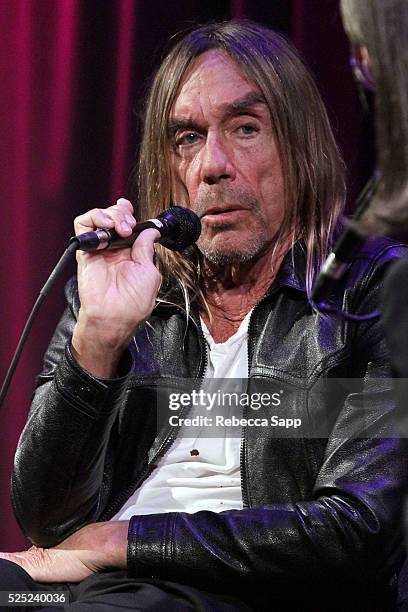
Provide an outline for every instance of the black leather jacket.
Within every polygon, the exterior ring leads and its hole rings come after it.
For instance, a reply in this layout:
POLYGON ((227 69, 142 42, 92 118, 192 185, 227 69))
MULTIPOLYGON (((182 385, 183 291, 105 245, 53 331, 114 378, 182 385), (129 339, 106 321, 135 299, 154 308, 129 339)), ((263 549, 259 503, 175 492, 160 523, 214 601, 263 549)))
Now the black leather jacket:
MULTIPOLYGON (((388 610, 389 584, 401 557, 400 516, 407 469, 399 438, 392 438, 393 405, 387 353, 379 319, 354 324, 331 316, 316 316, 309 306, 305 292, 303 254, 296 248, 294 266, 289 252, 273 285, 253 311, 249 326, 250 383, 267 380, 293 392, 285 408, 311 424, 324 415, 331 398, 309 401, 309 391, 319 380, 331 378, 361 378, 361 390, 345 396, 332 414, 329 438, 278 438, 269 432, 255 436, 242 431, 241 462, 243 509, 223 512, 173 513, 134 517, 130 525, 128 553, 129 570, 136 577, 156 577, 241 596, 259 608, 331 610, 342 600, 350 610, 352 596, 371 602, 366 609, 357 603, 357 609, 388 610), (361 408, 364 400, 369 414, 361 408), (360 437, 350 434, 360 430, 360 437)), ((156 392, 163 384, 175 385, 180 378, 201 378, 206 364, 205 342, 195 312, 187 324, 181 307, 159 303, 147 323, 138 328, 120 367, 123 376, 114 380, 95 379, 79 367, 69 352, 69 342, 79 305, 74 281, 67 288, 68 306, 47 351, 28 420, 17 449, 12 486, 14 508, 22 529, 38 545, 51 546, 86 523, 110 519, 152 470, 171 442, 167 430, 156 435, 156 392)), ((376 309, 380 282, 387 264, 403 250, 386 239, 370 243, 353 262, 333 299, 339 307, 354 313, 365 313, 376 309)))

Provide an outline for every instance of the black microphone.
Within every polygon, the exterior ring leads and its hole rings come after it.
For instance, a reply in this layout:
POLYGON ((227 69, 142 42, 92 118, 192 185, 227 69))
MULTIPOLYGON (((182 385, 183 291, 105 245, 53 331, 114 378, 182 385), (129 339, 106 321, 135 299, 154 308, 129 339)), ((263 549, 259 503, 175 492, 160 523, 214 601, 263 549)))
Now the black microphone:
MULTIPOLYGON (((334 246, 333 250, 327 258, 318 275, 312 289, 311 299, 315 304, 319 305, 328 294, 336 285, 342 277, 350 262, 360 249, 366 238, 358 233, 354 228, 350 227, 345 229, 334 246)), ((356 220, 360 218, 367 208, 378 186, 379 176, 376 171, 363 189, 357 200, 357 207, 354 216, 356 220)))
POLYGON ((342 277, 352 258, 356 255, 365 239, 358 235, 355 230, 348 227, 340 237, 335 246, 322 267, 312 289, 312 301, 316 304, 322 303, 321 302, 342 277))
POLYGON ((158 215, 158 219, 150 219, 146 221, 138 223, 130 236, 126 237, 119 236, 115 230, 111 229, 99 228, 94 231, 86 232, 71 238, 68 244, 77 243, 77 250, 90 251, 111 249, 127 247, 131 246, 142 231, 152 228, 158 230, 162 237, 158 242, 167 248, 174 251, 181 251, 197 241, 201 232, 201 222, 197 215, 189 209, 179 206, 172 206, 158 215))

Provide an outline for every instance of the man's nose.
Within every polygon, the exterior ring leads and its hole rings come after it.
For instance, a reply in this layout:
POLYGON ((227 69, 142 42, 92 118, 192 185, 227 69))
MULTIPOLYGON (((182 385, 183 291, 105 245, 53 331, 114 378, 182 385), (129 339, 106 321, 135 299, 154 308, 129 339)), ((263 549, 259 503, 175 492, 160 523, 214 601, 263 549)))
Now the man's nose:
POLYGON ((234 179, 234 168, 231 159, 230 152, 220 136, 216 135, 207 134, 207 139, 202 151, 201 176, 202 182, 212 185, 218 183, 221 179, 234 179))

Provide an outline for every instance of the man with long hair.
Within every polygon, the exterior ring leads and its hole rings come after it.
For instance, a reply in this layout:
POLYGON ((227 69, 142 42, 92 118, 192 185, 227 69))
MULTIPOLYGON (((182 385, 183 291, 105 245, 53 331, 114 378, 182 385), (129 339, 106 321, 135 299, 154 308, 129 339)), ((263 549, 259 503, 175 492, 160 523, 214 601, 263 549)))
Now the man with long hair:
MULTIPOLYGON (((179 255, 156 245, 158 231, 143 231, 131 248, 78 254, 78 279, 67 286, 68 306, 48 350, 30 413, 18 447, 13 478, 13 501, 18 520, 35 546, 27 552, 3 555, 3 576, 34 589, 68 583, 78 611, 91 604, 96 609, 170 609, 389 610, 393 603, 393 582, 402 552, 399 516, 405 466, 399 439, 391 437, 393 406, 389 393, 388 356, 378 321, 370 320, 357 326, 315 312, 308 301, 312 282, 332 243, 344 202, 343 166, 317 88, 295 50, 281 36, 254 23, 234 21, 197 28, 177 43, 163 62, 152 85, 148 100, 138 176, 141 216, 154 217, 171 202, 190 208, 201 218, 202 232, 196 246, 179 255), (246 385, 240 390, 248 396, 256 389, 272 391, 280 410, 259 409, 259 428, 251 428, 251 407, 244 408, 240 438, 224 432, 213 438, 203 428, 192 437, 166 423, 156 431, 156 404, 165 387, 177 393, 184 380, 194 381, 195 391, 213 380, 231 378, 246 385), (340 381, 358 379, 352 394, 340 381), (326 381, 335 381, 336 394, 329 394, 326 381)), ((338 307, 363 313, 375 308, 382 273, 399 250, 389 240, 370 245, 350 266, 332 300, 338 307)), ((128 237, 136 223, 131 202, 122 199, 107 209, 94 209, 75 219, 77 234, 102 226, 128 237)))

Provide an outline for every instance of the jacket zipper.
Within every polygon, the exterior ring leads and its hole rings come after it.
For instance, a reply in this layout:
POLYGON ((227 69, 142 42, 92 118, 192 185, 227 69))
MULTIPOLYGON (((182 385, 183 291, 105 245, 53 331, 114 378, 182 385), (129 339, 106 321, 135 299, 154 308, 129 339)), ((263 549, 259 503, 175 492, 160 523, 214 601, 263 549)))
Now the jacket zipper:
MULTIPOLYGON (((246 477, 246 448, 247 444, 246 435, 246 426, 242 426, 241 431, 240 463, 241 493, 242 493, 243 507, 250 507, 247 478, 246 477)), ((248 324, 248 378, 247 391, 248 391, 251 367, 254 350, 254 345, 253 334, 251 337, 251 329, 255 312, 259 306, 270 298, 271 294, 269 291, 254 307, 250 316, 248 324)), ((243 417, 246 418, 248 413, 248 407, 244 405, 243 413, 243 417)))
MULTIPOLYGON (((249 507, 249 499, 246 472, 246 426, 242 425, 241 430, 240 459, 240 469, 241 491, 243 507, 249 507)), ((249 381, 252 358, 252 345, 250 331, 253 315, 256 305, 250 316, 248 324, 248 338, 247 342, 248 352, 248 358, 247 387, 246 391, 248 392, 249 381)), ((243 418, 247 418, 247 406, 244 406, 243 413, 243 418)))

